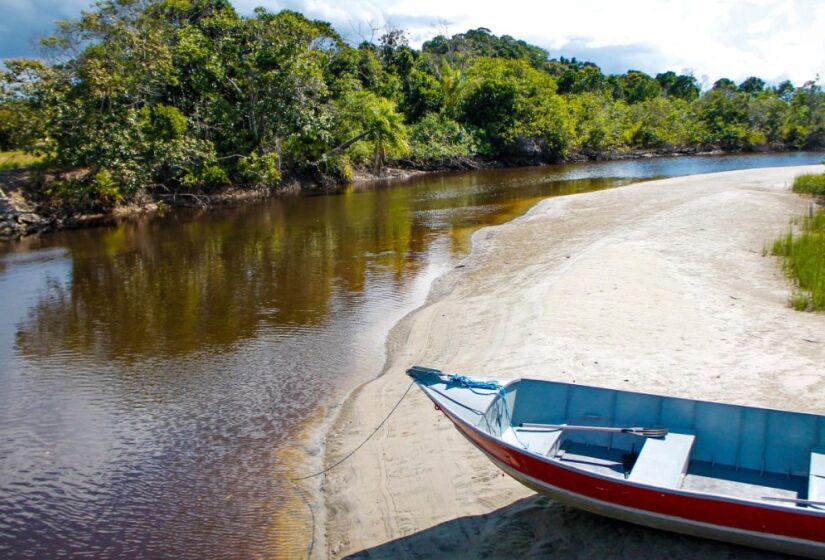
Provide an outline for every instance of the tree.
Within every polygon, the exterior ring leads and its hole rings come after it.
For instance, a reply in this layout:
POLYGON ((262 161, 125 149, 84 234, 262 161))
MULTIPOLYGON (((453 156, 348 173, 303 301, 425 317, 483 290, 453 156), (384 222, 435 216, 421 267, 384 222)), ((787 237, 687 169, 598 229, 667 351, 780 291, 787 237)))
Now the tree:
POLYGON ((624 146, 621 136, 622 126, 628 106, 624 101, 616 101, 606 93, 586 93, 567 97, 575 128, 574 143, 573 147, 593 157, 619 149, 624 146))
POLYGON ((790 102, 786 120, 782 127, 784 141, 797 149, 810 148, 823 145, 825 141, 825 95, 816 80, 807 82, 795 91, 790 102))
POLYGON ((579 94, 585 92, 596 92, 604 90, 606 86, 605 78, 598 66, 589 64, 577 70, 569 67, 558 79, 558 89, 559 93, 574 93, 579 94))
POLYGON ((793 83, 789 80, 785 80, 779 84, 774 88, 774 92, 782 101, 786 102, 790 102, 791 99, 795 90, 793 83))
POLYGON ((23 150, 32 151, 44 148, 47 121, 45 113, 42 109, 43 97, 47 90, 43 85, 50 73, 47 67, 39 61, 17 60, 6 60, 6 71, 0 71, 0 150, 23 150))
POLYGON ((712 86, 713 90, 727 91, 731 92, 736 91, 737 87, 735 83, 731 80, 727 78, 719 78, 712 86))
POLYGON ((623 126, 624 139, 627 144, 634 147, 649 148, 663 148, 689 145, 693 140, 695 126, 692 119, 686 118, 688 112, 688 103, 680 98, 658 96, 630 106, 625 114, 625 120, 623 126))
POLYGON ((473 157, 477 151, 475 140, 470 132, 461 125, 445 116, 431 113, 412 126, 410 134, 411 157, 422 162, 443 160, 458 157, 473 157))
POLYGON ((470 86, 462 104, 460 121, 478 130, 483 145, 482 149, 489 155, 512 155, 549 160, 555 160, 565 156, 573 137, 573 126, 564 99, 556 93, 556 82, 545 72, 532 68, 526 60, 481 59, 470 70, 470 86))
POLYGON ((738 86, 738 90, 749 94, 754 95, 761 93, 765 88, 765 81, 755 76, 751 76, 745 80, 738 86))
POLYGON ((697 80, 691 75, 678 75, 672 71, 657 74, 655 79, 659 84, 666 95, 679 98, 688 101, 693 101, 699 96, 700 90, 697 80))
POLYGON ((700 98, 694 105, 694 112, 704 129, 703 140, 705 144, 718 146, 726 150, 740 150, 750 148, 766 141, 765 135, 751 124, 749 117, 749 107, 750 95, 732 90, 725 84, 720 87, 715 87, 700 98))
POLYGON ((644 101, 657 96, 661 94, 662 89, 656 80, 643 72, 635 70, 630 70, 621 78, 623 95, 624 99, 629 103, 634 103, 644 101))
POLYGON ((334 150, 341 151, 362 141, 371 144, 373 171, 381 176, 387 158, 401 157, 409 151, 407 130, 402 117, 391 100, 377 96, 371 92, 362 90, 351 93, 339 101, 341 132, 347 136, 346 140, 334 150))
POLYGON ((404 85, 404 99, 402 103, 402 109, 408 121, 412 122, 418 120, 428 113, 440 111, 445 104, 445 91, 440 82, 432 75, 424 71, 413 68, 407 75, 404 85))
POLYGON ((353 49, 328 23, 310 20, 295 11, 272 12, 259 8, 250 16, 237 15, 230 0, 98 0, 78 20, 59 23, 55 34, 45 40, 52 61, 6 61, 0 76, 0 147, 43 151, 52 168, 85 171, 80 180, 56 186, 55 192, 79 191, 112 200, 159 186, 173 190, 231 183, 277 186, 284 176, 322 172, 341 180, 349 177, 349 162, 368 165, 381 174, 387 161, 408 154, 408 125, 415 159, 477 154, 515 161, 559 161, 574 148, 592 156, 633 146, 656 148, 704 145, 730 150, 749 149, 765 143, 801 149, 825 145, 825 97, 815 81, 795 90, 790 81, 768 90, 761 78, 751 77, 738 86, 724 77, 702 95, 694 77, 669 71, 652 77, 638 70, 607 76, 593 63, 561 57, 552 61, 544 49, 482 27, 426 41, 420 51, 410 47, 404 30, 389 28, 374 45, 371 39, 353 49))

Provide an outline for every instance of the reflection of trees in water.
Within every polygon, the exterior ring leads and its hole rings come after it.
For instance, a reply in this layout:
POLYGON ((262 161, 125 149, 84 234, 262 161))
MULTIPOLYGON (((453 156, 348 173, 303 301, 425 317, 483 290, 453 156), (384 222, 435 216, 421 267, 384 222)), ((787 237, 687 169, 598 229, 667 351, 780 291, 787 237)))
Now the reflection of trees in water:
POLYGON ((25 355, 49 355, 66 350, 110 358, 144 355, 176 355, 211 346, 224 346, 252 336, 262 324, 277 326, 318 326, 328 318, 333 300, 347 307, 364 301, 365 283, 378 277, 398 291, 423 264, 422 259, 437 232, 446 234, 454 253, 467 251, 469 232, 484 224, 501 223, 522 212, 542 195, 600 188, 608 183, 590 180, 552 184, 539 180, 546 171, 528 170, 516 175, 506 171, 423 178, 401 186, 309 198, 286 198, 186 219, 177 216, 58 236, 54 240, 67 246, 73 263, 70 282, 50 285, 18 331, 17 346, 25 355))
POLYGON ((18 331, 18 348, 26 355, 43 355, 68 350, 110 357, 140 354, 179 354, 213 345, 225 345, 253 335, 261 322, 276 325, 318 325, 327 317, 333 296, 346 299, 363 290, 367 270, 374 266, 389 270, 400 283, 421 264, 408 254, 420 254, 426 243, 427 230, 413 227, 408 206, 396 200, 405 196, 403 189, 347 196, 278 200, 266 205, 244 207, 182 223, 171 220, 159 220, 94 231, 94 235, 65 236, 72 260, 71 280, 63 284, 51 283, 18 331))

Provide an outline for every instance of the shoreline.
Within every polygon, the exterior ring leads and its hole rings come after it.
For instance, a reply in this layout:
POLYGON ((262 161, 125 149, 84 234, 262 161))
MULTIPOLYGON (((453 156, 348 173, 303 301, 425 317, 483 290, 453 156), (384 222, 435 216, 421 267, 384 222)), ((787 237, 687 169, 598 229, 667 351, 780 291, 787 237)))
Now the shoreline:
POLYGON ((663 149, 659 150, 639 150, 591 155, 573 154, 562 161, 552 163, 526 160, 499 161, 476 158, 421 164, 406 162, 402 167, 388 167, 382 177, 365 170, 358 170, 350 183, 331 186, 325 185, 323 181, 297 177, 288 180, 278 188, 248 187, 230 185, 216 190, 140 196, 129 203, 118 205, 107 211, 84 211, 76 209, 45 208, 28 193, 27 169, 0 172, 0 241, 14 240, 40 233, 105 226, 146 216, 154 216, 181 208, 201 207, 205 209, 253 203, 277 196, 291 196, 303 193, 333 194, 345 188, 384 183, 388 181, 402 181, 416 176, 499 168, 542 167, 575 163, 649 159, 656 158, 754 154, 789 153, 789 149, 746 152, 727 152, 716 149, 707 150, 691 149, 663 149))
MULTIPOLYGON (((635 184, 605 191, 544 199, 516 220, 474 232, 471 253, 455 268, 434 281, 424 304, 397 323, 386 338, 387 358, 380 376, 351 390, 330 425, 321 453, 327 466, 360 442, 408 386, 402 369, 415 362, 452 371, 509 377, 557 371, 543 377, 651 391, 674 392, 682 396, 773 406, 786 403, 789 391, 825 385, 825 376, 811 369, 778 383, 750 372, 748 366, 768 371, 778 362, 751 344, 747 360, 718 350, 719 341, 702 334, 686 343, 684 321, 720 331, 743 329, 736 313, 752 314, 762 330, 778 317, 798 328, 825 327, 823 315, 797 314, 786 305, 790 289, 776 261, 758 251, 808 205, 785 187, 795 174, 823 170, 819 165, 696 175, 635 184), (670 226, 673 245, 651 243, 646 235, 670 226), (704 289, 703 275, 709 274, 735 295, 704 289), (739 259, 744 258, 755 285, 743 284, 739 259), (661 372, 673 365, 689 379, 675 381, 661 372), (741 217, 743 231, 729 233, 725 219, 741 217), (686 299, 703 307, 704 315, 682 301, 686 299), (584 343, 564 328, 586 334, 584 343), (743 396, 742 384, 757 391, 743 396), (711 246, 691 246, 698 238, 711 246)), ((738 553, 755 559, 764 553, 640 528, 567 509, 540 498, 503 475, 450 429, 449 422, 433 412, 419 393, 413 391, 368 447, 326 476, 320 489, 325 507, 320 520, 328 548, 318 556, 384 557, 406 555, 498 556, 496 536, 504 527, 529 532, 531 537, 508 542, 508 553, 532 554, 544 545, 558 551, 595 534, 608 543, 616 530, 628 536, 615 545, 627 548, 636 537, 652 546, 648 552, 664 547, 677 557, 694 557, 698 546, 708 554, 738 553)), ((825 342, 802 338, 783 350, 808 368, 825 358, 825 342)), ((722 345, 726 351, 764 333, 747 332, 722 345)), ((825 394, 807 405, 809 410, 825 410, 825 394)))

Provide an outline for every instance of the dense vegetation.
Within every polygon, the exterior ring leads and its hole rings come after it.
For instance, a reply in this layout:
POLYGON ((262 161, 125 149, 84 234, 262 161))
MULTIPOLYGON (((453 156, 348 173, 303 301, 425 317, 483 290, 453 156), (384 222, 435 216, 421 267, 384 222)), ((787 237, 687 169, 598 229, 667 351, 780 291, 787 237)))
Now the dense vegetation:
POLYGON ((78 20, 59 23, 56 33, 43 41, 49 55, 42 60, 8 60, 0 78, 0 150, 20 149, 44 155, 50 168, 83 171, 43 189, 64 196, 81 196, 107 204, 154 187, 179 190, 232 184, 278 186, 288 178, 303 177, 315 182, 348 180, 355 165, 381 173, 389 160, 407 166, 440 167, 470 158, 514 164, 558 161, 572 157, 607 157, 633 149, 678 150, 718 149, 735 150, 814 148, 825 145, 825 95, 814 81, 795 88, 789 81, 772 88, 755 76, 738 85, 724 78, 703 94, 693 76, 665 72, 652 77, 635 69, 621 75, 605 75, 596 65, 563 58, 551 59, 545 50, 482 28, 449 37, 437 36, 417 50, 410 47, 403 31, 388 28, 378 40, 351 46, 327 23, 309 20, 294 11, 271 13, 259 7, 252 17, 240 17, 227 0, 101 0, 78 20))
MULTIPOLYGON (((820 208, 799 220, 795 220, 786 235, 774 241, 771 253, 783 257, 785 269, 797 288, 791 296, 791 303, 796 310, 825 310, 825 212, 820 208)), ((794 192, 812 194, 818 196, 821 202, 825 196, 825 174, 810 174, 796 177, 793 187, 794 192)))

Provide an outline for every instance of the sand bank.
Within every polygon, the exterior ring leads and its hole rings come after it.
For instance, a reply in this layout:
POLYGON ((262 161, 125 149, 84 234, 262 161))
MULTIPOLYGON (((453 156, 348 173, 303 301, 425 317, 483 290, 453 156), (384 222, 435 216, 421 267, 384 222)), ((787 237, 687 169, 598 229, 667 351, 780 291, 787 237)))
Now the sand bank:
MULTIPOLYGON (((647 182, 612 190, 548 199, 514 222, 475 233, 473 252, 461 267, 435 283, 428 304, 409 316, 391 333, 387 373, 353 393, 327 440, 327 465, 364 439, 410 383, 403 372, 411 363, 452 371, 509 377, 526 376, 825 413, 825 315, 795 312, 788 306, 789 286, 775 258, 762 256, 763 245, 787 229, 790 216, 804 212, 811 203, 787 190, 795 174, 823 170, 820 166, 739 171, 647 182)), ((561 558, 650 557, 666 555, 672 558, 720 557, 767 558, 765 553, 641 528, 569 509, 538 496, 500 473, 433 408, 419 391, 412 391, 387 424, 360 452, 330 473, 322 485, 326 503, 326 555, 386 558, 459 557, 520 557, 529 554, 561 558)))

